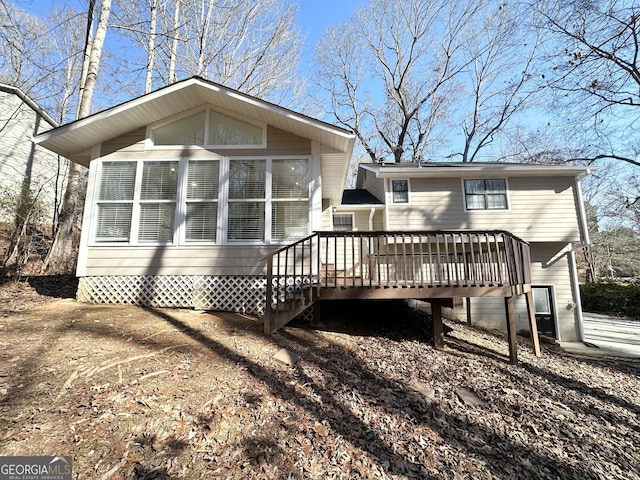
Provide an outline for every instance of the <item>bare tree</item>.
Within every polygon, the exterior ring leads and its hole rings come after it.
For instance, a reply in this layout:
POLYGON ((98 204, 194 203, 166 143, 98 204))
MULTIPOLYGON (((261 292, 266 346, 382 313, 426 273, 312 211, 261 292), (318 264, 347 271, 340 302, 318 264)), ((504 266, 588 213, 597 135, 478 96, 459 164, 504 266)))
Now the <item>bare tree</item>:
POLYGON ((295 90, 297 79, 296 70, 301 50, 300 30, 295 26, 296 4, 290 0, 267 0, 228 2, 220 0, 147 0, 143 3, 120 0, 114 27, 123 37, 124 42, 132 40, 137 50, 145 53, 144 61, 140 56, 131 55, 128 71, 145 71, 145 91, 149 91, 152 79, 159 86, 175 82, 180 77, 197 75, 256 96, 279 102, 295 90))
POLYGON ((529 70, 536 42, 526 45, 517 31, 519 19, 507 4, 490 1, 432 0, 391 1, 373 0, 367 6, 359 8, 349 22, 330 30, 316 50, 319 68, 315 83, 327 93, 331 104, 330 112, 338 122, 354 131, 371 160, 378 162, 389 157, 396 162, 420 162, 432 156, 444 157, 445 143, 455 137, 455 130, 464 127, 458 136, 465 138, 457 154, 465 161, 473 161, 481 149, 489 145, 513 115, 525 106, 530 92, 524 89, 531 76, 529 70))
POLYGON ((198 75, 255 96, 278 102, 292 92, 298 79, 296 70, 301 51, 301 33, 295 25, 296 3, 286 0, 266 0, 234 2, 225 2, 218 0, 182 0, 175 6, 180 8, 180 21, 176 22, 176 16, 167 19, 174 29, 165 28, 169 41, 165 63, 170 66, 174 62, 175 66, 159 73, 166 83, 171 82, 178 75, 198 75))
POLYGON ((478 159, 480 153, 492 144, 500 136, 505 134, 505 128, 514 117, 525 110, 530 104, 536 92, 533 71, 539 44, 539 40, 536 33, 523 28, 522 18, 527 14, 521 3, 486 3, 483 12, 471 20, 470 31, 461 49, 468 66, 462 74, 463 84, 459 97, 465 99, 454 107, 461 116, 462 134, 461 150, 453 153, 448 157, 460 156, 463 162, 470 162, 478 159))
POLYGON ((581 1, 550 0, 531 4, 542 18, 541 27, 551 35, 547 45, 549 52, 549 65, 544 74, 547 85, 555 94, 553 101, 566 114, 566 136, 574 140, 578 147, 576 158, 591 161, 610 159, 640 166, 640 141, 637 135, 637 126, 640 114, 640 6, 636 1, 624 0, 603 0, 581 1))

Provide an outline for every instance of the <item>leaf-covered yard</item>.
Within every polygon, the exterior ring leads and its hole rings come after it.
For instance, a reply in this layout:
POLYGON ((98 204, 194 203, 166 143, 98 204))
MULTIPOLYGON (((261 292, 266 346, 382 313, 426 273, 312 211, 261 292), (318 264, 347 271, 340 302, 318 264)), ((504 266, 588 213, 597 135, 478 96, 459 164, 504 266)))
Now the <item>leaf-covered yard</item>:
POLYGON ((72 455, 77 478, 117 479, 142 478, 515 478, 640 479, 640 362, 629 360, 571 356, 545 344, 543 358, 532 357, 525 339, 520 339, 520 365, 508 365, 506 342, 502 337, 450 321, 444 352, 432 349, 425 315, 395 306, 367 312, 360 308, 342 313, 343 320, 316 324, 299 322, 270 337, 263 336, 258 322, 236 315, 81 304, 69 299, 32 298, 28 284, 4 284, 0 298, 0 455, 72 455), (301 357, 293 367, 272 358, 283 348, 301 357))

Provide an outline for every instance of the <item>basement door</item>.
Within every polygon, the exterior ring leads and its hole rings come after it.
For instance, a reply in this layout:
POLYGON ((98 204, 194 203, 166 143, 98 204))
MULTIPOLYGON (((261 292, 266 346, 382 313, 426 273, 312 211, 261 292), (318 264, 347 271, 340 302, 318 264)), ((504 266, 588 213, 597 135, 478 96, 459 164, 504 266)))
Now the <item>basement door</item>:
POLYGON ((535 315, 537 323, 538 333, 557 339, 556 321, 553 297, 553 286, 532 286, 532 291, 535 315))

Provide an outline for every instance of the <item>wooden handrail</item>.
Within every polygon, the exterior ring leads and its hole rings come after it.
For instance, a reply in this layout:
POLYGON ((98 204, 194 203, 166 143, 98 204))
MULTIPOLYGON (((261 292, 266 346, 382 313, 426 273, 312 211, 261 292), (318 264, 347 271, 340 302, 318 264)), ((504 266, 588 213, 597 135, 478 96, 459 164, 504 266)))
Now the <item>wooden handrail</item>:
POLYGON ((267 292, 265 316, 275 312, 297 310, 320 296, 323 289, 376 288, 431 288, 472 287, 476 288, 509 287, 515 292, 521 291, 524 285, 530 284, 530 266, 529 243, 504 230, 449 230, 445 231, 367 231, 351 232, 317 231, 263 257, 267 262, 267 292))

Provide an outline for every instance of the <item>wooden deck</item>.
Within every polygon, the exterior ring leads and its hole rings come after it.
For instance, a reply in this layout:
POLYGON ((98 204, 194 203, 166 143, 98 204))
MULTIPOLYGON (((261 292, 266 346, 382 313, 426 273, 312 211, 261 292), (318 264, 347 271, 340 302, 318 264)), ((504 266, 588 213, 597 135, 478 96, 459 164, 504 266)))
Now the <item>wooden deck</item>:
POLYGON ((406 231, 402 232, 318 232, 274 252, 265 258, 267 265, 267 289, 265 313, 263 318, 265 333, 273 333, 319 300, 364 299, 419 299, 432 302, 434 341, 437 348, 443 346, 441 315, 441 306, 452 306, 456 298, 493 296, 505 298, 505 310, 511 363, 517 363, 514 314, 512 296, 526 294, 533 350, 539 356, 539 347, 531 294, 529 244, 506 231, 406 231))

